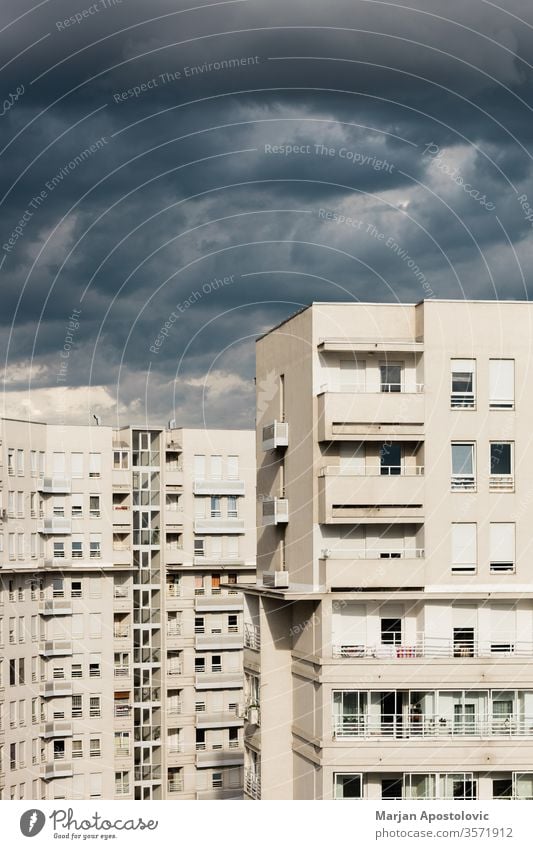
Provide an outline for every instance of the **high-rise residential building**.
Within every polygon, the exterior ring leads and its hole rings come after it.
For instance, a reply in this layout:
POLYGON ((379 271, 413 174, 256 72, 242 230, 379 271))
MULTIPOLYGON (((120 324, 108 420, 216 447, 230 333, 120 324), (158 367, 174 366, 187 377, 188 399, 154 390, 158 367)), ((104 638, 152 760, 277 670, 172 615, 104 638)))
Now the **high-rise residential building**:
POLYGON ((526 302, 428 301, 415 304, 314 303, 265 335, 257 344, 258 433, 258 583, 245 597, 245 791, 250 799, 457 799, 533 798, 533 441, 531 435, 533 364, 531 356, 533 306, 526 302))
POLYGON ((79 427, 2 419, 0 423, 2 455, 0 521, 0 716, 0 786, 2 799, 241 799, 243 784, 243 597, 233 586, 255 580, 255 436, 252 431, 135 427, 79 427))

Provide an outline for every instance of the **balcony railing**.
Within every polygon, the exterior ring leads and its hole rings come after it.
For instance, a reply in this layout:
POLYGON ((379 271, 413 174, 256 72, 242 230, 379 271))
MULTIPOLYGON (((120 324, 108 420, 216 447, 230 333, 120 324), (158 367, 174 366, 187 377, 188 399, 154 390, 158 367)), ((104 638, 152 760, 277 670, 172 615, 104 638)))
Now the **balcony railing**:
POLYGON ((167 789, 169 793, 175 793, 183 791, 183 777, 173 777, 168 779, 167 789))
POLYGON ((131 714, 132 706, 128 704, 115 704, 114 709, 114 714, 115 718, 128 718, 131 714))
POLYGON ((366 714, 337 716, 333 716, 333 735, 334 739, 361 737, 365 738, 378 737, 402 738, 447 737, 474 737, 481 738, 504 737, 533 737, 533 717, 516 716, 512 715, 499 717, 489 716, 467 716, 460 719, 435 715, 415 714, 411 713, 408 717, 399 714, 375 715, 366 714))
POLYGON ((261 786, 260 779, 257 774, 256 774, 250 770, 246 770, 245 773, 244 784, 244 788, 247 795, 254 799, 259 800, 261 799, 261 786))
POLYGON ((114 639, 122 639, 129 638, 130 634, 130 629, 129 625, 115 625, 113 631, 114 639))
POLYGON ((401 660, 412 658, 465 658, 526 657, 533 657, 533 642, 498 639, 480 641, 476 640, 433 638, 418 635, 412 642, 399 642, 395 644, 366 644, 344 643, 332 645, 332 657, 337 658, 375 658, 401 660))
POLYGON ((259 651, 261 646, 260 635, 260 629, 258 625, 249 623, 245 623, 244 628, 244 646, 254 650, 259 651))
POLYGON ((322 549, 322 557, 326 559, 339 560, 361 560, 394 559, 423 559, 426 551, 422 548, 395 548, 394 547, 377 549, 370 548, 360 549, 322 549))
POLYGON ((174 638, 172 637, 177 637, 181 636, 181 623, 174 623, 167 626, 167 637, 174 638))
POLYGON ((118 678, 130 677, 130 666, 114 666, 114 676, 118 678))

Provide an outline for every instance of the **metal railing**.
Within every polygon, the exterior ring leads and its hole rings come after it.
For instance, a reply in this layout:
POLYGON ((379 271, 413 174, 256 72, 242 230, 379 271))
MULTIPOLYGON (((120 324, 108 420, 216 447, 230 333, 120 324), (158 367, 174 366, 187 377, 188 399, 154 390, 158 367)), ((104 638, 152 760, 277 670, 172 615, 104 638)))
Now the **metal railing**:
POLYGON ((245 647, 259 651, 261 646, 260 635, 260 630, 259 626, 251 623, 244 623, 244 643, 245 647))
POLYGON ((401 465, 369 465, 360 471, 354 466, 337 466, 329 465, 321 468, 320 472, 320 476, 348 476, 364 478, 367 477, 392 476, 407 477, 420 476, 424 476, 424 466, 418 465, 413 466, 401 465))
POLYGON ((424 558, 426 551, 422 548, 397 548, 375 549, 367 548, 363 550, 359 549, 323 549, 322 554, 322 558, 329 558, 335 560, 351 560, 388 559, 417 559, 424 558))
POLYGON ((489 477, 489 491, 511 492, 514 491, 514 475, 510 474, 500 475, 491 475, 489 477))
POLYGON ((507 640, 494 638, 490 641, 468 640, 455 638, 429 638, 419 634, 412 642, 392 644, 366 644, 344 643, 332 645, 332 657, 337 658, 372 658, 395 659, 401 660, 411 658, 483 658, 501 656, 533 657, 533 642, 507 640))
POLYGON ((451 408, 475 408, 475 396, 474 392, 452 392, 450 398, 450 402, 451 408))
POLYGON ((182 792, 183 788, 183 781, 182 777, 173 777, 168 779, 167 789, 169 793, 182 792))
POLYGON ((244 788, 247 795, 254 799, 259 800, 261 799, 261 784, 260 779, 255 773, 248 769, 249 770, 245 770, 244 783, 244 788))
POLYGON ((113 633, 114 639, 119 639, 128 638, 130 634, 130 629, 129 625, 118 625, 120 626, 115 625, 113 629, 113 633))
POLYGON ((333 735, 335 739, 359 737, 369 738, 374 736, 398 738, 449 737, 476 737, 480 738, 525 736, 533 738, 533 717, 517 716, 513 715, 498 717, 484 715, 472 716, 464 716, 460 718, 411 713, 405 716, 400 714, 372 715, 365 714, 337 716, 333 716, 333 735))
POLYGON ((114 669, 114 676, 117 677, 129 677, 130 673, 130 667, 128 666, 115 666, 114 669))

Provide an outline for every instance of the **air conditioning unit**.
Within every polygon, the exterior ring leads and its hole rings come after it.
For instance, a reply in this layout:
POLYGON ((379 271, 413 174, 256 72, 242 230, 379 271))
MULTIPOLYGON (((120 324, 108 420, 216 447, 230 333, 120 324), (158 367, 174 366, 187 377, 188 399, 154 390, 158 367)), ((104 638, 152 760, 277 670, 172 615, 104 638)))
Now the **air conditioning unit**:
POLYGON ((289 588, 289 575, 288 571, 275 571, 271 572, 263 572, 263 584, 265 587, 280 588, 289 588))

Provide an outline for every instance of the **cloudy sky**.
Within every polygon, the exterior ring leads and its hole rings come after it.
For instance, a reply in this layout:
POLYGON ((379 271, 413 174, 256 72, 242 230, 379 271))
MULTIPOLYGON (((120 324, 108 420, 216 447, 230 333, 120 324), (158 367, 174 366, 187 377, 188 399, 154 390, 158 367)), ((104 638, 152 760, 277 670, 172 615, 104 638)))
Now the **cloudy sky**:
POLYGON ((253 426, 254 415, 254 339, 261 333, 312 300, 417 301, 425 297, 529 298, 533 285, 531 248, 533 221, 532 117, 533 11, 529 0, 404 0, 229 0, 209 3, 196 0, 2 0, 0 10, 1 325, 4 378, 1 415, 85 423, 97 412, 108 425, 176 420, 183 425, 253 426))

